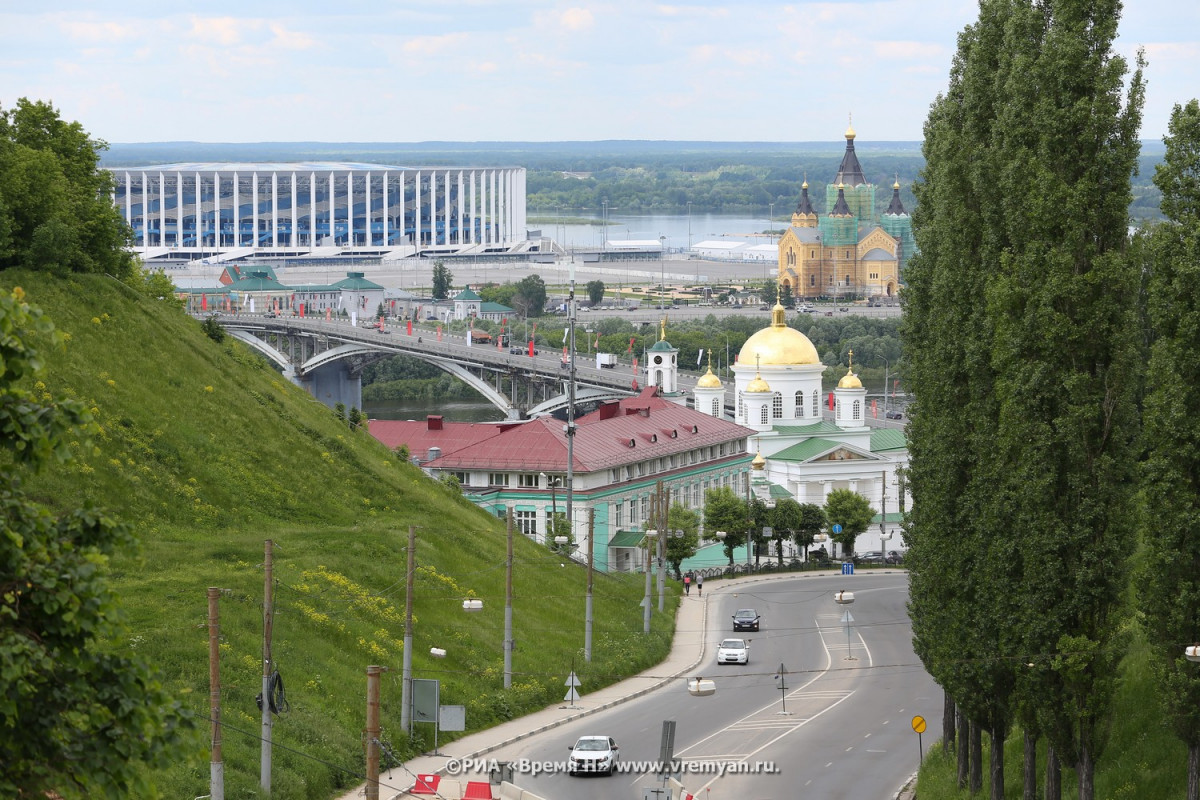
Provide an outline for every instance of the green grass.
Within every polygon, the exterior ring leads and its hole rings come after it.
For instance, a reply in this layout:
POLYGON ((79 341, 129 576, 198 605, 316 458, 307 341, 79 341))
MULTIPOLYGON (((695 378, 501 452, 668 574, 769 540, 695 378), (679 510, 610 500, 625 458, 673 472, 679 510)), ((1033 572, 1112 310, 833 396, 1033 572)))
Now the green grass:
MULTIPOLYGON (((1186 793, 1187 748, 1172 734, 1161 709, 1149 662, 1149 651, 1143 640, 1137 639, 1121 664, 1119 689, 1114 702, 1113 722, 1107 744, 1097 761, 1095 773, 1095 797, 1110 800, 1136 800, 1142 798, 1161 800, 1182 800, 1186 793)), ((964 800, 972 796, 968 791, 957 789, 955 754, 943 755, 939 741, 930 751, 920 769, 917 790, 919 800, 964 800)), ((1023 733, 1015 727, 1005 743, 1005 798, 1017 800, 1022 797, 1023 733)), ((1078 797, 1076 773, 1064 765, 1062 772, 1062 795, 1065 800, 1073 800, 1078 797)), ((1043 740, 1038 751, 1039 798, 1044 775, 1046 748, 1043 740)), ((984 787, 983 796, 987 796, 988 737, 984 736, 984 787)))
MULTIPOLYGON (((668 597, 667 615, 655 614, 651 636, 642 636, 641 581, 636 576, 597 576, 593 662, 582 662, 585 571, 518 535, 514 563, 514 675, 511 689, 503 690, 504 525, 401 460, 362 431, 354 431, 232 339, 219 345, 202 334, 196 320, 137 296, 112 279, 85 277, 62 282, 44 275, 7 271, 4 286, 20 285, 70 338, 65 349, 45 348, 47 369, 41 379, 47 393, 81 398, 95 408, 104 434, 78 462, 27 478, 29 495, 59 511, 93 501, 134 527, 142 550, 115 558, 110 569, 128 618, 128 639, 114 645, 135 649, 162 671, 162 679, 198 718, 201 730, 193 749, 178 756, 177 767, 155 776, 164 797, 191 797, 208 794, 208 680, 207 587, 226 589, 220 603, 226 798, 258 797, 259 721, 264 539, 275 541, 276 604, 273 656, 286 684, 291 713, 276 718, 273 797, 323 799, 357 784, 363 767, 366 665, 386 665, 382 701, 383 736, 402 759, 433 745, 429 725, 410 743, 399 729, 407 530, 418 527, 413 675, 442 680, 441 702, 466 705, 469 733, 561 700, 573 657, 585 693, 659 662, 669 650, 678 591, 668 597), (484 599, 484 611, 466 615, 460 603, 469 593, 484 599), (431 658, 430 647, 446 648, 446 659, 431 658)), ((463 734, 441 734, 442 743, 463 734)))

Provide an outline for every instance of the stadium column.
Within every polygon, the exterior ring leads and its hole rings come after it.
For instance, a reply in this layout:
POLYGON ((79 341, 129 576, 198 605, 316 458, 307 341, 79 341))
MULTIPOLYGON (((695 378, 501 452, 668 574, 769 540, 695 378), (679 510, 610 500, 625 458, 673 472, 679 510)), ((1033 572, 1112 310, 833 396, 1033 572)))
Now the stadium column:
POLYGON ((252 174, 252 220, 251 247, 257 247, 258 240, 259 220, 259 178, 256 170, 252 174))
POLYGON ((458 228, 457 243, 460 245, 464 244, 463 229, 464 194, 463 175, 461 167, 457 174, 457 230, 458 228))
POLYGON ((422 200, 421 193, 422 189, 421 176, 421 170, 416 170, 414 180, 414 243, 417 248, 414 255, 419 254, 420 248, 422 241, 422 223, 421 216, 422 200))
POLYGON ((290 176, 290 191, 291 219, 289 239, 289 246, 294 249, 297 245, 298 227, 298 212, 297 203, 298 197, 297 174, 293 169, 290 176))
POLYGON ((271 212, 272 244, 272 248, 277 250, 279 246, 278 237, 278 172, 273 170, 271 174, 272 205, 271 212))

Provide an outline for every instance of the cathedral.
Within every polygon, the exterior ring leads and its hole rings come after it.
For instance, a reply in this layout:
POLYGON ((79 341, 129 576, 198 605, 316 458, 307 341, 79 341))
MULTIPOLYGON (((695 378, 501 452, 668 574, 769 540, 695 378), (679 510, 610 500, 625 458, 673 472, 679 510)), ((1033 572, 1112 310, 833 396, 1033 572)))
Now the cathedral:
POLYGON ((876 299, 896 298, 903 268, 914 247, 911 220, 901 201, 899 181, 895 181, 890 204, 880 216, 875 213, 875 186, 867 181, 855 151, 855 131, 850 126, 845 133, 846 149, 836 175, 826 187, 826 215, 817 214, 810 197, 807 179, 802 185, 800 198, 789 227, 780 240, 778 248, 778 283, 787 287, 795 298, 838 297, 876 299))

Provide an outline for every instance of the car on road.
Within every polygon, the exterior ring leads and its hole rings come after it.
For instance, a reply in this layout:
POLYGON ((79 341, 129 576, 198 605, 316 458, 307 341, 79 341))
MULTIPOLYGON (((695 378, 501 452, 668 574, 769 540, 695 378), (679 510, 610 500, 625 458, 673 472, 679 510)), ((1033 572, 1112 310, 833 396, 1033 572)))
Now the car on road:
POLYGON ((612 774, 619 757, 619 748, 612 737, 591 735, 580 737, 573 746, 567 747, 571 752, 569 759, 569 774, 574 775, 582 773, 597 773, 612 774))
POLYGON ((749 608, 739 609, 733 616, 733 630, 737 631, 741 630, 756 631, 760 630, 760 617, 754 609, 749 608))
MULTIPOLYGON (((509 348, 509 353, 515 355, 525 355, 529 353, 528 347, 513 346, 509 348)), ((534 356, 538 355, 540 351, 536 348, 531 352, 534 356)))
POLYGON ((769 310, 769 306, 766 304, 762 304, 759 306, 759 310, 769 310))
POLYGON ((844 307, 840 307, 837 309, 841 312, 848 312, 850 308, 842 306, 844 307))
POLYGON ((717 659, 717 664, 748 664, 749 644, 746 639, 736 638, 722 640, 718 648, 717 659))
POLYGON ((269 311, 264 314, 264 318, 272 319, 277 318, 278 314, 273 311, 269 311))
POLYGON ((391 334, 391 331, 385 327, 379 327, 381 328, 377 328, 377 329, 380 334, 391 334))
POLYGON ((885 414, 886 419, 898 420, 903 419, 903 413, 898 411, 890 411, 885 414))

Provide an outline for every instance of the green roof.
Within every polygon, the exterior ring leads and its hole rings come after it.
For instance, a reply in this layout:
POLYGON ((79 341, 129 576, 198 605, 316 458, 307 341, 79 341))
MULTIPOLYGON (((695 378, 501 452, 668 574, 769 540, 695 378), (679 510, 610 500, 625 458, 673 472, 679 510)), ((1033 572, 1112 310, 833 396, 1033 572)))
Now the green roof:
POLYGON ((770 486, 770 496, 772 500, 790 499, 794 499, 794 495, 785 488, 777 484, 772 483, 770 486))
POLYGON ((383 286, 365 278, 362 273, 350 272, 347 277, 333 284, 334 288, 352 290, 380 290, 384 288, 383 286))
POLYGON ((782 435, 816 435, 824 433, 840 433, 842 429, 832 422, 822 420, 808 425, 791 426, 779 425, 773 426, 773 430, 782 435))
POLYGON ((664 339, 661 339, 648 349, 651 351, 669 351, 674 349, 671 344, 664 339))
POLYGON ((902 450, 907 448, 907 441, 903 430, 892 428, 878 428, 871 431, 870 439, 870 448, 872 452, 877 452, 891 450, 902 450))
POLYGON ((772 456, 770 460, 805 462, 821 454, 843 445, 839 442, 833 440, 821 438, 813 438, 788 447, 772 456))
POLYGON ((638 547, 645 537, 644 531, 629 531, 619 530, 609 542, 608 547, 638 547))
POLYGON ((283 285, 263 272, 257 272, 251 276, 235 281, 227 287, 229 291, 248 292, 286 292, 291 291, 289 287, 283 285))
POLYGON ((494 313, 508 314, 515 313, 513 309, 502 304, 488 301, 481 302, 480 313, 494 313))
POLYGON ((460 292, 457 296, 453 298, 456 301, 478 301, 482 298, 470 288, 466 288, 460 292))

